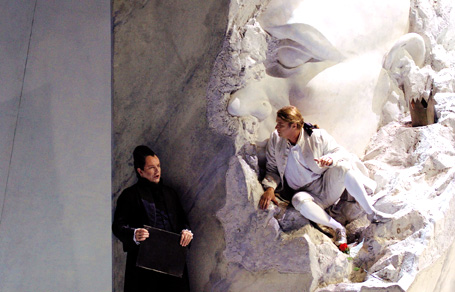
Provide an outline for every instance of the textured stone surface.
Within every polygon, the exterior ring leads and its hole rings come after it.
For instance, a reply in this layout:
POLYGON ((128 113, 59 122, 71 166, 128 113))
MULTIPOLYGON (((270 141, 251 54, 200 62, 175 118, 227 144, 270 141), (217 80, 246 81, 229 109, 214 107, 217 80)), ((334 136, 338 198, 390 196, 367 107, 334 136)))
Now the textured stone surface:
MULTIPOLYGON (((222 264, 223 231, 214 213, 224 205, 225 179, 229 158, 233 153, 233 140, 216 133, 208 127, 206 116, 206 93, 209 76, 225 35, 229 11, 228 1, 114 1, 114 65, 113 164, 113 208, 121 190, 135 181, 131 154, 136 145, 147 144, 157 153, 161 160, 163 180, 178 191, 195 235, 189 254, 189 269, 193 291, 204 291, 205 284, 209 287, 218 265, 222 264)), ((114 259, 113 274, 115 291, 122 291, 125 257, 118 240, 114 238, 114 259)))
MULTIPOLYGON (((438 124, 412 129, 406 121, 391 123, 381 128, 373 139, 365 155, 365 162, 372 172, 378 184, 378 191, 375 195, 377 201, 375 206, 380 210, 393 211, 399 217, 395 221, 380 225, 370 225, 363 234, 365 240, 362 248, 354 259, 354 264, 366 270, 368 274, 365 282, 353 284, 339 284, 320 289, 316 291, 362 291, 367 287, 373 291, 378 291, 394 289, 398 291, 408 291, 419 272, 435 264, 438 258, 447 259, 445 255, 451 252, 449 248, 455 238, 455 227, 453 221, 455 202, 453 177, 454 173, 455 150, 453 134, 455 129, 451 125, 455 119, 453 103, 455 94, 436 94, 438 105, 437 110, 441 117, 438 124)), ((444 290, 410 290, 411 291, 449 291, 452 284, 449 277, 441 281, 440 286, 445 286, 444 290)), ((446 265, 444 268, 449 271, 453 271, 453 266, 446 265)), ((444 275, 445 271, 441 270, 436 275, 444 275)), ((435 275, 430 275, 429 281, 435 275)), ((451 265, 451 261, 445 260, 451 265)))
MULTIPOLYGON (((294 291, 307 287, 308 291, 408 291, 421 270, 434 270, 437 259, 450 253, 449 248, 454 239, 455 229, 450 219, 454 214, 453 163, 455 159, 453 117, 453 33, 453 17, 452 4, 448 2, 411 1, 407 4, 410 9, 410 32, 418 33, 389 42, 380 59, 400 60, 401 56, 410 56, 407 62, 413 66, 401 73, 403 84, 395 72, 383 70, 377 86, 387 90, 376 91, 385 102, 375 104, 379 131, 368 141, 375 131, 363 131, 353 125, 349 129, 367 137, 368 147, 364 159, 379 187, 373 197, 379 210, 397 214, 397 220, 386 224, 370 225, 355 205, 347 207, 349 212, 358 212, 353 221, 347 226, 350 239, 362 242, 353 248, 352 260, 334 249, 329 237, 309 224, 295 210, 273 207, 266 212, 257 210, 258 200, 263 191, 258 181, 261 174, 261 152, 255 145, 263 145, 262 127, 267 123, 264 114, 290 102, 287 96, 278 96, 270 109, 259 96, 287 89, 282 80, 272 82, 266 74, 268 55, 276 44, 264 31, 262 26, 253 17, 243 26, 233 26, 215 65, 209 90, 209 118, 214 128, 236 136, 236 156, 232 157, 228 174, 226 204, 217 214, 225 229, 226 247, 224 255, 230 264, 230 270, 249 271, 249 277, 226 277, 223 282, 226 288, 258 281, 262 290, 273 291, 272 286, 262 285, 263 276, 281 282, 280 291, 294 291), (433 90, 438 106, 439 123, 428 127, 411 128, 406 99, 413 99, 412 94, 428 90, 427 76, 434 79, 433 90), (243 111, 237 119, 223 113, 229 99, 235 103, 235 97, 244 94, 245 105, 234 103, 235 111, 243 111), (283 274, 298 273, 306 276, 299 282, 291 282, 284 277, 264 275, 264 271, 276 271, 283 274), (392 57, 394 42, 401 48, 400 43, 408 45, 406 55, 402 52, 392 57), (414 74, 408 74, 413 68, 419 68, 414 74)), ((450 273, 454 268, 448 260, 440 274, 450 273)), ((451 287, 450 281, 440 278, 439 287, 451 287)), ((351 118, 344 106, 338 106, 337 110, 351 118)), ((352 74, 345 77, 351 82, 361 82, 352 74)), ((324 127, 335 131, 334 123, 329 121, 324 127)), ((351 140, 347 147, 355 152, 351 140)), ((423 273, 417 279, 423 282, 423 273)), ((329 114, 320 110, 319 115, 329 114)), ((356 94, 354 86, 351 93, 356 94)), ((379 62, 379 66, 388 66, 379 62)))
MULTIPOLYGON (((231 96, 244 91, 251 95, 263 95, 286 83, 267 83, 266 71, 271 50, 278 45, 277 40, 267 34, 258 19, 270 1, 208 1, 191 1, 183 3, 175 1, 114 1, 115 31, 114 60, 114 202, 121 189, 134 181, 131 154, 135 145, 144 143, 155 149, 161 159, 164 179, 179 191, 195 235, 189 258, 191 285, 194 291, 399 291, 412 289, 413 280, 424 281, 426 275, 450 273, 453 262, 445 261, 443 270, 433 270, 440 256, 450 254, 449 247, 455 234, 451 219, 454 211, 453 184, 454 134, 453 105, 453 43, 451 2, 447 1, 390 1, 390 5, 399 5, 406 13, 395 36, 383 44, 382 52, 375 51, 371 60, 375 66, 372 84, 358 81, 368 60, 345 51, 352 58, 344 65, 357 65, 340 79, 322 79, 335 84, 355 84, 346 94, 368 95, 363 106, 374 108, 374 126, 366 132, 353 130, 349 122, 342 126, 329 118, 321 125, 338 135, 362 135, 362 147, 353 148, 353 141, 345 137, 351 150, 362 154, 368 144, 367 153, 364 158, 379 187, 374 196, 378 209, 397 214, 397 221, 372 226, 355 204, 345 206, 343 210, 350 213, 348 229, 350 239, 361 243, 352 247, 352 260, 338 250, 332 242, 330 230, 312 225, 293 209, 283 205, 264 211, 258 210, 257 203, 263 191, 258 179, 262 175, 261 137, 270 131, 262 127, 261 115, 270 108, 234 118, 227 110, 231 96), (396 78, 382 68, 386 55, 401 36, 409 32, 419 33, 425 44, 423 67, 433 77, 439 120, 437 124, 422 128, 410 128, 405 96, 396 78), (253 82, 264 82, 259 91, 245 89, 253 82)), ((120 292, 124 263, 118 242, 114 240, 114 273, 115 289, 120 292)), ((343 103, 332 105, 339 113, 351 118, 359 111, 345 99, 343 103)), ((290 102, 285 90, 272 105, 272 110, 290 102)), ((374 42, 362 48, 363 54, 378 44, 374 42)), ((326 6, 325 10, 337 15, 336 6, 326 6)), ((334 40, 336 33, 324 30, 329 40, 334 40)), ((325 112, 326 108, 315 108, 314 117, 325 112)), ((443 287, 447 282, 442 278, 433 287, 443 287)), ((370 120, 357 117, 359 123, 368 124, 370 120)), ((366 34, 375 40, 381 40, 374 34, 366 34)), ((260 98, 256 105, 265 106, 260 98)), ((418 79, 410 77, 409 84, 418 79)), ((266 125, 273 128, 273 120, 266 125)), ((391 32, 382 30, 386 37, 391 32)))
POLYGON ((257 118, 259 125, 255 142, 264 145, 274 127, 276 110, 290 103, 300 108, 306 121, 317 124, 331 133, 341 145, 349 147, 351 151, 361 155, 371 136, 376 130, 381 121, 381 112, 391 85, 382 67, 383 59, 393 44, 409 30, 409 0, 367 1, 339 1, 329 0, 319 1, 273 0, 263 14, 259 16, 257 25, 242 27, 242 42, 235 48, 242 53, 231 56, 245 63, 244 69, 246 77, 243 81, 248 84, 232 94, 228 110, 233 115, 242 117, 251 115, 257 118), (256 40, 266 35, 263 29, 270 34, 268 44, 261 44, 256 40), (287 17, 283 15, 291 3, 296 5, 287 17), (249 70, 256 77, 248 79, 249 70))

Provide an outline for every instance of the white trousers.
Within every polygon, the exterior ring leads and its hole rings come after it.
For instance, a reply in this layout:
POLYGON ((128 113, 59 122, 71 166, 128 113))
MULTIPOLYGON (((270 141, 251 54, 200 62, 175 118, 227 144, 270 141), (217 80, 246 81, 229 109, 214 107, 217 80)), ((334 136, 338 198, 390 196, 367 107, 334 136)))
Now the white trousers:
POLYGON ((324 210, 335 203, 341 196, 345 188, 356 200, 368 215, 373 212, 374 208, 369 201, 366 191, 362 183, 361 177, 357 171, 346 165, 340 165, 329 168, 319 179, 304 187, 297 190, 292 199, 292 204, 303 216, 312 221, 335 229, 340 228, 341 225, 330 217, 324 210))

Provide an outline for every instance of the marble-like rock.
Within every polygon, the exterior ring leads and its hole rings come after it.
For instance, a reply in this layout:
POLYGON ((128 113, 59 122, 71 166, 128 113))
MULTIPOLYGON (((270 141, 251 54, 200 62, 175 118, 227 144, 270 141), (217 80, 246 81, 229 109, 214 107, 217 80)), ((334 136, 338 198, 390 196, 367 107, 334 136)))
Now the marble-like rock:
POLYGON ((365 270, 368 276, 363 283, 335 284, 316 291, 362 291, 366 288, 376 291, 392 291, 408 291, 419 272, 433 264, 435 259, 446 254, 455 237, 455 223, 451 219, 455 214, 455 184, 453 179, 455 174, 454 111, 455 94, 436 94, 440 118, 439 123, 424 127, 412 128, 404 121, 389 124, 381 128, 367 150, 365 161, 378 183, 378 191, 374 197, 377 201, 375 206, 380 210, 393 211, 398 219, 384 224, 370 225, 363 234, 364 239, 363 246, 354 259, 355 265, 365 270))
MULTIPOLYGON (((283 79, 271 81, 269 60, 280 41, 270 37, 256 21, 254 17, 243 26, 234 25, 215 64, 208 92, 210 104, 208 115, 212 128, 236 137, 236 155, 231 158, 226 180, 226 204, 216 215, 223 225, 226 244, 223 254, 230 267, 230 275, 247 270, 249 277, 229 277, 223 280, 225 287, 238 287, 239 282, 257 283, 258 289, 269 292, 267 284, 263 284, 265 272, 275 271, 281 274, 311 275, 306 287, 310 291, 408 291, 423 271, 432 267, 438 258, 445 257, 455 237, 455 226, 450 219, 455 215, 454 178, 455 145, 453 136, 455 132, 453 66, 453 39, 451 34, 453 15, 450 1, 440 1, 436 6, 430 1, 410 1, 410 29, 412 40, 417 40, 418 48, 410 42, 407 51, 397 55, 395 67, 406 71, 394 71, 386 66, 377 74, 377 92, 361 93, 382 96, 381 100, 370 99, 379 118, 374 120, 379 128, 357 133, 366 137, 364 161, 379 187, 371 197, 379 210, 395 214, 396 220, 383 224, 370 224, 363 213, 356 204, 344 206, 341 215, 331 214, 347 224, 348 236, 351 246, 351 257, 337 251, 330 230, 312 225, 289 205, 272 206, 266 211, 259 210, 257 206, 263 191, 258 179, 263 175, 261 150, 267 127, 273 126, 273 119, 263 118, 278 108, 293 101, 286 93, 290 86, 283 79), (437 103, 438 123, 426 127, 410 128, 408 101, 416 94, 429 89, 427 81, 432 77, 433 95, 437 103), (286 92, 272 103, 264 96, 282 89, 286 92), (440 29, 447 30, 437 38, 440 29)), ((279 286, 282 291, 296 291, 304 282, 293 283, 273 275, 269 287, 279 286)), ((389 43, 380 59, 385 61, 398 37, 389 43)), ((351 56, 344 64, 363 61, 362 56, 351 56)), ((330 130, 336 131, 335 122, 325 112, 330 130)), ((283 21, 282 15, 272 15, 270 22, 283 21)), ((307 82, 317 74, 306 76, 301 88, 305 89, 307 82)), ((357 75, 349 75, 350 81, 361 83, 357 75)), ((349 116, 347 107, 340 106, 336 109, 349 116)), ((358 87, 352 87, 352 93, 358 93, 358 87)))
MULTIPOLYGON (((341 145, 350 146, 353 152, 361 154, 381 120, 381 110, 390 90, 390 83, 382 69, 382 60, 394 42, 407 33, 410 3, 406 0, 379 2, 371 1, 338 1, 330 0, 320 1, 272 0, 264 12, 258 16, 257 22, 264 31, 256 30, 256 34, 261 34, 268 42, 266 59, 263 63, 257 62, 254 67, 245 67, 245 72, 263 70, 258 79, 245 80, 246 85, 232 92, 227 110, 232 115, 242 117, 251 116, 256 118, 258 124, 255 142, 260 146, 264 145, 274 127, 276 110, 289 103, 299 107, 308 122, 315 123, 329 131, 341 145), (349 127, 352 131, 342 131, 349 127), (363 123, 366 119, 370 123, 363 123), (375 18, 380 14, 380 19, 375 18), (362 13, 356 13, 360 9, 362 13)), ((256 50, 264 49, 264 46, 255 46, 256 50)), ((237 74, 249 74, 242 71, 237 74)), ((244 50, 249 51, 252 45, 244 50)), ((417 51, 422 54, 423 49, 417 51)))
POLYGON ((226 249, 223 254, 229 262, 238 264, 251 272, 258 272, 273 269, 281 273, 293 273, 310 274, 312 279, 310 284, 313 290, 321 283, 335 283, 341 281, 349 275, 352 265, 345 254, 341 253, 333 243, 331 239, 309 224, 309 221, 296 214, 295 210, 283 213, 284 206, 279 207, 273 206, 267 211, 259 211, 258 206, 259 198, 263 191, 257 179, 257 174, 245 161, 242 157, 232 157, 227 175, 227 190, 226 205, 216 214, 221 221, 225 230, 226 249), (288 216, 285 220, 282 216, 288 216))
POLYGON ((450 218, 455 215, 454 177, 455 149, 453 134, 455 130, 455 94, 437 94, 440 123, 420 128, 411 128, 406 119, 386 125, 376 134, 365 155, 365 162, 378 184, 378 191, 373 197, 379 210, 394 213, 397 219, 384 224, 368 224, 363 216, 348 225, 349 239, 362 242, 362 247, 350 260, 336 249, 328 236, 312 226, 293 207, 273 207, 266 212, 258 210, 257 206, 262 189, 257 179, 257 174, 242 157, 233 157, 227 177, 228 193, 225 206, 218 213, 226 232, 226 249, 224 254, 229 262, 236 262, 252 272, 273 269, 286 273, 312 273, 313 280, 310 291, 362 291, 367 288, 373 291, 407 291, 418 273, 432 264, 436 258, 445 254, 455 237, 455 224, 450 218), (352 279, 361 279, 361 283, 343 283, 352 279), (361 268, 357 272, 354 267, 361 268))
MULTIPOLYGON (((192 1, 179 3, 179 9, 175 9, 174 1, 120 1, 115 21, 114 84, 115 166, 114 188, 116 193, 134 180, 129 157, 135 143, 151 144, 163 160, 164 177, 175 183, 182 196, 195 236, 189 259, 190 281, 197 291, 340 291, 401 291, 412 288, 414 280, 441 260, 448 253, 449 243, 453 241, 453 186, 454 80, 454 11, 452 1, 409 0, 369 1, 276 0, 192 1), (263 211, 256 206, 263 191, 259 181, 263 173, 261 147, 274 125, 274 110, 297 100, 308 109, 304 116, 333 133, 361 156, 368 144, 368 151, 364 159, 379 187, 373 198, 378 209, 397 214, 398 220, 382 225, 371 225, 355 204, 343 205, 339 221, 347 221, 348 239, 360 243, 351 247, 351 259, 336 248, 330 230, 312 225, 291 207, 283 205, 263 211), (429 66, 437 102, 438 123, 424 128, 410 128, 405 94, 399 84, 383 67, 384 58, 399 38, 408 32, 417 33, 425 43, 424 66, 416 65, 419 69, 429 66), (302 65, 291 58, 305 51, 297 41, 280 40, 268 33, 261 17, 267 5, 284 8, 266 20, 272 23, 286 22, 300 4, 318 5, 321 15, 302 9, 322 33, 346 59, 306 63, 302 65), (229 113, 230 100, 243 92, 245 100, 253 99, 258 108, 251 106, 247 115, 234 116, 229 113), (296 99, 292 89, 298 89, 309 98, 296 99), (277 59, 297 68, 277 68, 277 59), (343 29, 347 28, 340 24, 350 24, 348 38, 343 41, 343 29), (367 13, 355 13, 359 6, 374 10, 367 13), (357 25, 356 20, 374 21, 369 25, 357 25), (261 82, 264 87, 246 87, 261 82), (266 97, 275 92, 273 103, 266 97), (359 18, 345 16, 354 12, 359 18), (336 21, 337 17, 353 21, 336 21), (331 31, 328 24, 336 24, 331 31)), ((124 271, 123 253, 117 241, 114 249, 115 279, 121 279, 124 271)), ((115 281, 116 292, 121 290, 121 281, 115 281)), ((430 282, 424 273, 421 281, 430 282)), ((247 109, 237 105, 238 111, 247 109)), ((409 78, 410 83, 419 79, 409 78)))

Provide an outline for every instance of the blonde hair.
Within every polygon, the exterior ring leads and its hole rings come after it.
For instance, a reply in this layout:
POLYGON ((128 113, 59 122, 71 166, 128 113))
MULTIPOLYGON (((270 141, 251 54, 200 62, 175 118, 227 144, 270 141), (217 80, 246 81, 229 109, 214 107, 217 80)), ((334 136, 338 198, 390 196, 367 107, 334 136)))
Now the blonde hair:
POLYGON ((293 124, 294 122, 297 126, 299 130, 300 129, 304 126, 304 121, 303 117, 297 107, 293 106, 286 106, 277 111, 277 117, 288 123, 293 124))

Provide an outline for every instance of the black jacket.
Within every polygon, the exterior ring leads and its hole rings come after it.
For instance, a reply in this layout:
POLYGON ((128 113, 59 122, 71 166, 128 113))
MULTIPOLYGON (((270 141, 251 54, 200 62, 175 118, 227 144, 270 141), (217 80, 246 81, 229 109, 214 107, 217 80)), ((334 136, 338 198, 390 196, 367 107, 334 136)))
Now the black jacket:
MULTIPOLYGON (((144 225, 149 225, 153 226, 149 220, 141 198, 141 193, 149 191, 146 185, 149 182, 142 178, 141 177, 136 184, 124 190, 117 200, 117 206, 114 214, 114 218, 112 228, 114 235, 122 241, 123 245, 123 250, 127 252, 132 249, 136 249, 137 246, 133 239, 134 233, 134 229, 144 227, 144 225)), ((174 190, 164 185, 161 182, 157 185, 161 188, 169 219, 172 230, 172 232, 179 233, 184 229, 189 229, 189 227, 178 197, 174 190)))
MULTIPOLYGON (((189 291, 187 275, 185 274, 183 279, 136 267, 136 262, 139 246, 133 240, 135 228, 142 228, 146 225, 153 226, 150 221, 143 203, 142 198, 144 192, 150 192, 149 184, 151 183, 141 177, 136 184, 124 190, 118 199, 113 221, 112 228, 114 235, 122 241, 123 245, 123 250, 127 252, 127 258, 125 276, 125 292, 160 291, 189 291)), ((171 232, 179 233, 184 229, 189 229, 186 217, 180 203, 178 196, 174 190, 164 185, 160 182, 156 187, 160 188, 170 224, 171 232)), ((151 212, 157 212, 154 208, 151 212)))

